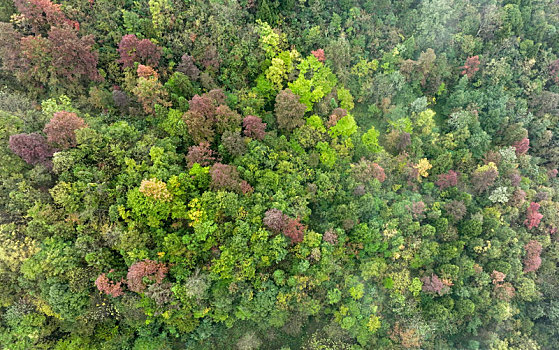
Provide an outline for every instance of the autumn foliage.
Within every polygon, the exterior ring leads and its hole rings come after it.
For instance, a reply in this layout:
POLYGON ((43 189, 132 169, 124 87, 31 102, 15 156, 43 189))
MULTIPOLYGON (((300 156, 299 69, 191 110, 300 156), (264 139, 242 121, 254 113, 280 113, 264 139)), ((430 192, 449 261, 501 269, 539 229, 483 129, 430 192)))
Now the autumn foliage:
POLYGON ((119 62, 122 63, 125 68, 133 66, 135 62, 137 62, 154 67, 158 65, 161 54, 161 48, 154 44, 148 39, 139 39, 133 34, 124 35, 119 43, 118 52, 120 56, 119 62))
POLYGON ((54 146, 58 148, 65 149, 76 146, 76 138, 75 131, 87 126, 84 120, 72 112, 61 111, 54 113, 53 117, 48 124, 45 125, 44 132, 47 136, 47 141, 54 146))
POLYGON ((540 222, 543 217, 543 214, 539 213, 540 204, 539 203, 531 202, 531 203, 527 210, 527 218, 524 223, 528 229, 531 229, 538 226, 540 222))
POLYGON ((124 279, 119 280, 121 281, 115 282, 111 281, 106 275, 107 274, 103 273, 98 276, 95 282, 96 287, 102 292, 113 297, 117 297, 123 295, 123 287, 124 279))
POLYGON ((540 255, 542 250, 542 244, 535 240, 532 240, 526 243, 524 247, 526 251, 525 257, 523 261, 524 265, 524 272, 533 272, 538 270, 541 264, 541 259, 540 255))
POLYGON ((30 134, 21 134, 11 135, 9 139, 9 147, 12 152, 20 157, 26 162, 31 165, 40 164, 48 166, 50 165, 50 158, 54 152, 53 148, 48 144, 46 139, 40 133, 34 133, 30 134))
POLYGON ((141 294, 149 284, 158 284, 162 282, 168 272, 168 268, 165 264, 150 260, 145 260, 134 263, 130 266, 127 275, 127 285, 130 290, 141 294))

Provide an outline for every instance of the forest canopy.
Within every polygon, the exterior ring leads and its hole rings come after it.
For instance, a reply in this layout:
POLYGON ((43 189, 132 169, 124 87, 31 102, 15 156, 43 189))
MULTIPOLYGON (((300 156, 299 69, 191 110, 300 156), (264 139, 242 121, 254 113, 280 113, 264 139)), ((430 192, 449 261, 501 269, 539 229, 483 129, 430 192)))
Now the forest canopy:
POLYGON ((537 350, 559 348, 559 34, 559 4, 552 0, 222 0, 200 1, 155 0, 0 0, 0 349, 86 349, 276 349, 280 350, 441 349, 537 350))

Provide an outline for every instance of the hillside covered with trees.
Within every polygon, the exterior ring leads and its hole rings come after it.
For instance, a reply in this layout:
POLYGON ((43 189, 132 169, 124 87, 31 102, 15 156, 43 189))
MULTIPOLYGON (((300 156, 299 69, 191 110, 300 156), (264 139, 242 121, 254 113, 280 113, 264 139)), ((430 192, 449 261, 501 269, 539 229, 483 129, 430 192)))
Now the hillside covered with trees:
POLYGON ((200 349, 278 350, 451 349, 530 350, 559 348, 559 2, 547 0, 0 0, 0 348, 9 350, 200 349))

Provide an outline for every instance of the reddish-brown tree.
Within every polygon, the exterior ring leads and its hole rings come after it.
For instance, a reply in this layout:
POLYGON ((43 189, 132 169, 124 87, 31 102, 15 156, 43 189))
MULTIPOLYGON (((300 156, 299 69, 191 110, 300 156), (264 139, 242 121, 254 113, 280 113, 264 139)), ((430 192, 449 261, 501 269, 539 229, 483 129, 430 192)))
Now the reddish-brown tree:
POLYGON ((119 44, 118 53, 119 51, 120 57, 119 62, 123 64, 124 67, 132 67, 136 61, 137 62, 154 67, 158 65, 161 54, 161 48, 154 44, 148 39, 139 39, 133 34, 128 34, 123 36, 119 44))
POLYGON ((189 147, 188 153, 186 157, 187 161, 188 167, 192 167, 196 162, 202 166, 208 166, 214 163, 216 159, 216 154, 211 148, 209 142, 202 142, 198 145, 189 147))
POLYGON ((130 266, 127 275, 127 285, 130 290, 141 294, 147 286, 146 281, 150 284, 158 284, 162 282, 168 272, 168 268, 165 264, 150 260, 145 260, 134 263, 130 266))
POLYGON ((22 158, 26 162, 31 165, 40 164, 50 167, 50 158, 53 155, 54 151, 48 144, 45 138, 41 135, 37 133, 30 134, 23 134, 11 135, 9 139, 9 147, 12 152, 22 158))
POLYGON ((526 251, 526 255, 523 261, 524 265, 524 272, 533 272, 538 270, 541 264, 541 259, 540 255, 542 250, 542 244, 537 241, 531 239, 524 247, 526 251))
POLYGON ((472 78, 479 69, 480 61, 479 62, 479 57, 480 56, 476 55, 467 58, 462 70, 461 74, 466 76, 467 74, 468 78, 472 78))
POLYGON ((266 133, 265 130, 267 124, 262 122, 262 119, 256 116, 248 115, 243 120, 244 135, 245 135, 254 139, 261 140, 265 137, 266 133))
POLYGON ((538 226, 542 218, 543 218, 543 214, 539 213, 540 204, 533 202, 532 201, 527 211, 527 218, 524 223, 525 224, 527 228, 531 229, 538 226))
POLYGON ((443 190, 449 187, 457 186, 458 182, 458 173, 452 170, 448 171, 450 172, 444 174, 440 174, 437 181, 435 182, 437 186, 439 186, 440 190, 443 190))
POLYGON ((53 117, 48 124, 45 125, 44 131, 47 136, 47 141, 54 146, 58 148, 65 149, 76 146, 76 139, 75 130, 86 127, 87 126, 84 120, 78 117, 75 113, 63 111, 54 113, 53 117))
POLYGON ((102 292, 113 297, 117 297, 123 295, 123 285, 124 279, 121 279, 121 281, 115 282, 111 281, 106 275, 107 274, 103 273, 98 276, 95 282, 96 287, 102 292))

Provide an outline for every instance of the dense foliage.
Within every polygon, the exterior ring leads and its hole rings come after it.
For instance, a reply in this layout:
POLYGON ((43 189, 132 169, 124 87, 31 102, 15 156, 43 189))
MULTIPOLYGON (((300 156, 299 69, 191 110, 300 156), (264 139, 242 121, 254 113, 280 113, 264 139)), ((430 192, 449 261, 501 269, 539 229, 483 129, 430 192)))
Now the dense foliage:
POLYGON ((299 0, 223 0, 201 1, 153 0, 0 0, 0 349, 506 349, 559 349, 559 179, 559 3, 551 0, 299 0))

